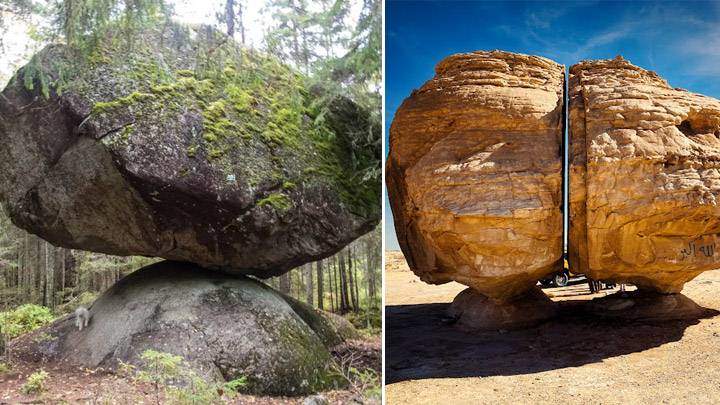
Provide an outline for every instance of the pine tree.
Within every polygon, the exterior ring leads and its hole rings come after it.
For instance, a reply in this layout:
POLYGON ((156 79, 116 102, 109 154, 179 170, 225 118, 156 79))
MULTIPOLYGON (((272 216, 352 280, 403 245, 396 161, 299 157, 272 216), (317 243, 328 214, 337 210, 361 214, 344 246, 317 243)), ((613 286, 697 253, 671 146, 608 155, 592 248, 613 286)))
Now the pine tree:
POLYGON ((274 23, 269 29, 265 36, 265 44, 268 51, 281 59, 290 61, 306 75, 310 74, 311 63, 315 56, 313 50, 317 40, 310 28, 311 22, 308 12, 307 0, 269 0, 264 10, 274 23))
POLYGON ((303 272, 304 270, 305 287, 305 291, 306 301, 309 305, 314 306, 314 288, 312 263, 307 263, 309 264, 304 265, 303 272))
POLYGON ((244 1, 242 0, 226 0, 224 12, 218 16, 225 25, 226 27, 226 32, 229 37, 234 38, 237 32, 236 28, 240 29, 239 30, 241 40, 241 44, 246 45, 245 36, 245 27, 243 19, 244 1))
POLYGON ((324 310, 324 293, 323 270, 323 260, 316 261, 317 296, 317 306, 319 309, 324 310))

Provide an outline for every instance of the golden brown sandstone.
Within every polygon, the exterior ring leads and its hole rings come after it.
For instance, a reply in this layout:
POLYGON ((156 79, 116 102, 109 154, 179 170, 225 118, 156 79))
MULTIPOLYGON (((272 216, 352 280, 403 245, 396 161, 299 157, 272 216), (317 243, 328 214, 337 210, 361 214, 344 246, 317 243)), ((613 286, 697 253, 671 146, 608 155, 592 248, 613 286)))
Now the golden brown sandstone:
POLYGON ((447 312, 448 316, 454 319, 457 326, 468 331, 479 330, 497 330, 520 329, 530 327, 555 316, 557 309, 552 300, 538 288, 532 288, 521 296, 509 302, 498 303, 478 293, 473 288, 467 288, 458 294, 454 299, 447 312))
POLYGON ((643 289, 667 293, 680 291, 685 283, 704 271, 717 268, 720 261, 720 209, 717 204, 720 193, 720 101, 672 87, 655 73, 639 68, 620 58, 612 60, 585 61, 571 67, 569 84, 570 138, 570 208, 569 257, 571 270, 599 279, 607 279, 636 284, 643 289))
POLYGON ((538 279, 557 269, 562 251, 561 181, 561 143, 563 128, 564 67, 545 58, 498 51, 479 52, 451 55, 437 65, 435 77, 405 100, 397 112, 390 131, 390 152, 387 164, 387 183, 399 242, 411 269, 425 282, 439 284, 455 280, 469 286, 479 293, 500 302, 507 302, 528 292, 538 279))

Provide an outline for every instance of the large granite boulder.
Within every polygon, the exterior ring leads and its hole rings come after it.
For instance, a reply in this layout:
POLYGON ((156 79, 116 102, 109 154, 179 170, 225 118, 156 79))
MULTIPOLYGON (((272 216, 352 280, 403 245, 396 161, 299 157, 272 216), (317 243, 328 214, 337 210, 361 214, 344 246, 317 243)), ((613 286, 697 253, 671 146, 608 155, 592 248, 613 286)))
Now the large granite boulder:
POLYGON ((77 330, 74 315, 69 315, 48 326, 14 340, 11 345, 13 355, 29 361, 93 368, 115 369, 121 361, 131 364, 141 364, 139 356, 147 349, 181 355, 200 376, 223 382, 246 376, 248 392, 278 395, 297 395, 311 393, 340 386, 341 382, 328 348, 351 338, 357 338, 357 331, 343 318, 317 310, 281 294, 251 278, 208 271, 191 264, 165 261, 143 268, 122 279, 97 299, 90 308, 91 319, 87 328, 77 330))
POLYGON ((387 163, 387 186, 400 245, 411 269, 425 282, 439 284, 453 280, 469 286, 478 293, 499 302, 510 301, 527 293, 539 279, 557 269, 562 255, 561 173, 562 161, 561 149, 564 124, 564 66, 544 58, 499 51, 479 52, 451 55, 436 66, 436 76, 410 95, 396 112, 390 131, 390 151, 387 163))
POLYGON ((720 266, 720 209, 718 198, 720 194, 720 101, 673 87, 655 73, 635 66, 619 57, 613 60, 584 61, 571 67, 569 87, 570 133, 570 204, 569 261, 572 270, 595 278, 635 284, 642 289, 665 293, 679 292, 685 283, 700 273, 720 266))
POLYGON ((380 159, 380 126, 370 113, 343 97, 331 97, 319 88, 310 89, 305 79, 273 58, 236 46, 231 40, 208 29, 193 29, 169 24, 126 41, 124 33, 110 31, 88 56, 58 44, 46 47, 15 75, 0 96, 0 195, 14 224, 56 245, 117 255, 144 255, 197 263, 208 268, 267 277, 280 274, 304 263, 329 256, 376 225, 380 217, 380 183, 377 175, 380 159))

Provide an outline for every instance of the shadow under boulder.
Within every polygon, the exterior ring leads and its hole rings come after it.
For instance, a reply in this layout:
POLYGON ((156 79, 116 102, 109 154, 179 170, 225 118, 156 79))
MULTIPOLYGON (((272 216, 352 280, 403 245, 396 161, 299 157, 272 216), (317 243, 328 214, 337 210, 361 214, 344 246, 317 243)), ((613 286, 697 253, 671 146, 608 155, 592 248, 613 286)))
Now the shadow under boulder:
POLYGON ((606 318, 615 319, 649 321, 686 320, 694 320, 717 315, 719 311, 702 307, 686 296, 680 293, 670 294, 663 294, 639 290, 628 292, 618 292, 604 297, 596 298, 588 302, 586 310, 592 315, 606 318))
POLYGON ((120 361, 139 365, 139 357, 147 348, 183 356, 197 373, 213 380, 231 380, 245 376, 248 382, 246 392, 275 395, 301 395, 333 388, 342 384, 338 374, 334 372, 333 363, 328 347, 357 336, 357 332, 345 319, 317 310, 290 298, 251 278, 212 272, 193 264, 164 261, 141 269, 121 280, 101 296, 90 308, 91 320, 88 327, 80 332, 75 326, 72 314, 60 319, 50 325, 13 341, 10 348, 15 355, 27 361, 66 364, 70 366, 116 368, 120 361))

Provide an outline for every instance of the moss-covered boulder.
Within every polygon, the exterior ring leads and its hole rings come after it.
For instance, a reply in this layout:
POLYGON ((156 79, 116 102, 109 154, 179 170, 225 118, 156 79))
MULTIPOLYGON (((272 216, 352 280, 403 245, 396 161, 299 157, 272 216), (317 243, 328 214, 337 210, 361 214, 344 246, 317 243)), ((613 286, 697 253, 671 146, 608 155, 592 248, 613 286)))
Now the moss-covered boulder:
POLYGON ((207 268, 266 277, 280 274, 303 263, 329 256, 376 225, 380 217, 379 195, 380 125, 370 118, 374 115, 344 97, 330 95, 272 57, 236 46, 230 39, 211 30, 169 24, 128 39, 123 32, 110 29, 90 51, 80 52, 59 44, 46 47, 15 75, 0 96, 0 194, 14 223, 58 246, 122 255, 144 255, 197 263, 207 268))
POLYGON ((116 368, 120 361, 132 364, 141 364, 139 357, 147 349, 183 356, 196 373, 211 379, 228 381, 242 377, 248 378, 247 392, 277 395, 300 395, 341 386, 341 380, 325 343, 337 344, 344 340, 323 315, 298 302, 288 303, 286 297, 265 285, 247 277, 206 271, 192 264, 165 261, 141 269, 124 278, 96 300, 90 308, 91 319, 88 327, 81 331, 75 328, 73 315, 68 315, 48 326, 12 341, 12 353, 24 360, 71 366, 116 368), (294 308, 304 308, 300 313, 294 308))
POLYGON ((346 319, 339 315, 321 310, 315 308, 293 298, 288 296, 284 296, 285 300, 291 307, 317 334, 325 346, 332 347, 341 343, 347 340, 359 339, 361 336, 357 329, 346 319))

